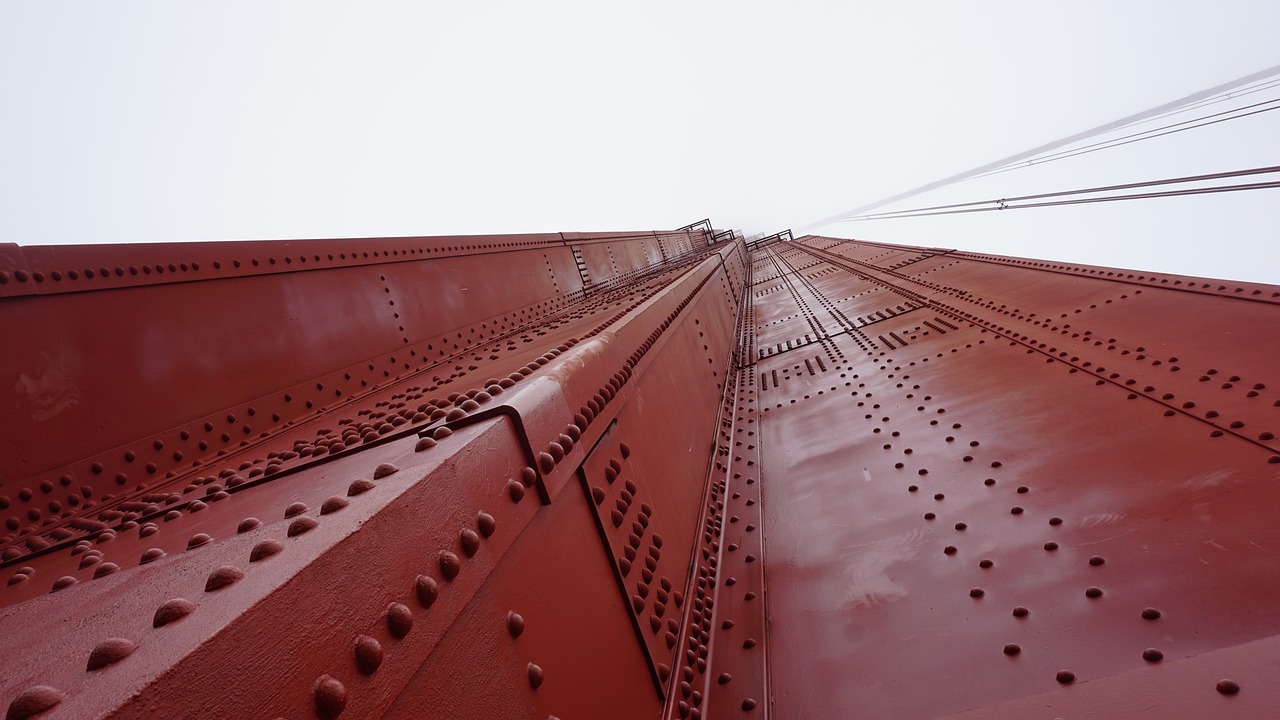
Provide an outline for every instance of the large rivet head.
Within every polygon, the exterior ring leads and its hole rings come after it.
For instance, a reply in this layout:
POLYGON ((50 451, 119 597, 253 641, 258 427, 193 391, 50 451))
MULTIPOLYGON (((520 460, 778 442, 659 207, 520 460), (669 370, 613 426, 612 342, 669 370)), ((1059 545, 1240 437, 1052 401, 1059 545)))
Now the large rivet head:
POLYGON ((126 638, 110 638, 99 643, 91 652, 87 665, 87 671, 95 671, 121 661, 133 653, 137 648, 136 644, 126 638))
POLYGON ((153 618, 153 627, 159 628, 185 618, 195 610, 195 604, 183 598, 175 598, 166 602, 157 609, 153 618))
POLYGON ((10 704, 6 714, 6 720, 26 720, 50 709, 59 704, 65 696, 64 692, 50 686, 37 685, 22 691, 10 704))
POLYGON ((214 592, 233 584, 243 578, 243 574, 238 568, 231 566, 222 566, 210 574, 206 582, 205 592, 214 592))
POLYGON ((416 596, 420 605, 424 608, 428 608, 434 603, 438 596, 438 584, 435 579, 424 575, 418 575, 415 580, 414 588, 416 596))
POLYGON ((512 480, 507 483, 507 490, 512 500, 517 503, 521 501, 525 495, 526 489, 521 483, 514 480, 512 480))
POLYGON ((468 528, 462 530, 460 534, 460 545, 464 553, 469 557, 473 556, 478 551, 480 544, 480 539, 478 534, 473 530, 468 528))
POLYGON ((524 617, 513 611, 507 614, 507 628, 510 634, 513 638, 517 638, 524 632, 525 626, 524 617))
POLYGON ((267 539, 256 544, 252 549, 249 558, 250 562, 257 562, 272 556, 282 551, 284 546, 278 541, 273 539, 267 539))
POLYGON ((295 537, 305 533, 313 529, 319 525, 318 521, 310 516, 301 516, 294 519, 287 528, 287 537, 295 537))
POLYGON ((323 720, 331 720, 339 716, 345 708, 347 701, 347 692, 345 686, 338 680, 326 674, 319 677, 314 686, 313 691, 316 713, 323 720))
POLYGON ((453 580, 458 574, 460 570, 460 561, 457 555, 448 551, 441 551, 439 554, 439 566, 442 574, 446 580, 453 580))
POLYGON ((324 501, 320 510, 320 515, 325 515, 333 513, 343 509, 347 507, 349 503, 345 498, 337 496, 332 496, 324 501))
POLYGON ((477 516, 477 527, 481 535, 486 538, 492 536, 496 529, 496 521, 493 516, 485 512, 480 512, 477 516))
POLYGON ((386 619, 389 631, 393 637, 400 639, 406 636, 412 628, 414 619, 411 610, 404 604, 392 602, 388 607, 386 613, 386 619))
POLYGON ((384 658, 384 652, 382 646, 376 639, 366 635, 360 635, 355 638, 354 649, 354 656, 357 668, 363 675, 371 675, 379 668, 384 658))
POLYGON ((541 452, 538 457, 539 466, 544 474, 550 473, 555 469, 556 461, 554 457, 549 452, 541 452))

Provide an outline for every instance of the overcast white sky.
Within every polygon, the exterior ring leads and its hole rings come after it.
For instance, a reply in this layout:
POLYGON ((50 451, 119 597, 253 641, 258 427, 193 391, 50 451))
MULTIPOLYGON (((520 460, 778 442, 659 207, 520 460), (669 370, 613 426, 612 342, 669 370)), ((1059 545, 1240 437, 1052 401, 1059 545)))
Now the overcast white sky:
MULTIPOLYGON (((982 2, 651 2, 630 4, 590 2, 22 2, 0 3, 0 243, 61 244, 671 228, 703 218, 751 233, 802 225, 1280 63, 1280 3, 1162 1, 982 2)), ((1280 189, 1245 193, 827 226, 823 234, 1280 283, 1280 189)), ((1280 164, 1280 111, 948 188, 904 202, 905 207, 1280 164)), ((1252 99, 1280 97, 1277 87, 1252 99)))

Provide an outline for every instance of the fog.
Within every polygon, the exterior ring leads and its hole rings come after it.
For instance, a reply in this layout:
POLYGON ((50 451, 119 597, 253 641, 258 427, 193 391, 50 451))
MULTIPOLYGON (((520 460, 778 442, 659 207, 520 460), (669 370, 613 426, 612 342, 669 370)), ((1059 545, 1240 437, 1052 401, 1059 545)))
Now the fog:
MULTIPOLYGON (((346 237, 672 228, 702 219, 751 234, 800 227, 1280 63, 1274 39, 1280 4, 1259 1, 1206 4, 1158 2, 650 2, 630 8, 587 2, 228 2, 6 3, 0 10, 0 242, 47 244, 346 237)), ((832 223, 810 230, 824 234, 1246 280, 1280 282, 1280 189, 940 217, 832 223)), ((1280 164, 1280 112, 1269 113, 954 185, 899 202, 898 209, 1280 164)), ((1280 97, 1278 85, 1237 104, 1280 97)))

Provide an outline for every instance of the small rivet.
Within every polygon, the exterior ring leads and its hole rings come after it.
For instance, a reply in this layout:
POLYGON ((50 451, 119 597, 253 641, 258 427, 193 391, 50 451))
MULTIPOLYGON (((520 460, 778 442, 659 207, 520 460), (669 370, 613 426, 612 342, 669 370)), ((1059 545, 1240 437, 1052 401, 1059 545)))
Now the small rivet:
POLYGON ((1056 680, 1061 684, 1069 684, 1075 681, 1076 678, 1074 673, 1068 670, 1060 670, 1056 675, 1056 680))
POLYGON ((546 452, 539 453, 538 459, 539 465, 544 474, 549 474, 555 469, 556 461, 552 455, 546 452))
POLYGON ((1226 695, 1234 695, 1238 693, 1241 687, 1235 681, 1228 679, 1222 679, 1216 684, 1216 688, 1219 693, 1226 695))
POLYGON ((415 581, 415 591, 419 604, 424 608, 429 608, 434 602, 438 596, 438 584, 433 578, 423 575, 418 575, 415 581))
POLYGON ((953 555, 957 553, 957 547, 948 545, 943 550, 944 554, 949 555, 953 555))
POLYGON ((507 614, 507 628, 510 634, 513 638, 517 638, 524 632, 525 626, 525 621, 521 615, 512 611, 507 614))
POLYGON ((982 588, 974 587, 969 592, 970 597, 976 598, 980 598, 984 596, 985 592, 982 588))
POLYGON ((63 576, 54 582, 51 592, 56 592, 78 583, 78 579, 72 576, 63 576))
POLYGON ((529 663, 527 667, 527 673, 531 687, 536 690, 541 686, 544 680, 544 673, 541 667, 533 663, 529 663))
POLYGON ((393 637, 400 639, 406 636, 412 628, 414 620, 410 609, 404 604, 393 602, 388 607, 386 611, 386 620, 388 629, 393 637))
POLYGON ((195 604, 183 598, 175 598, 166 602, 158 608, 153 617, 153 628, 159 628, 185 618, 195 610, 195 604))
POLYGON ((1091 566, 1099 566, 1104 565, 1106 561, 1103 557, 1094 555, 1088 561, 1091 566))
POLYGON ((1017 606, 1013 609, 1012 613, 1014 617, 1026 617, 1029 613, 1029 609, 1023 606, 1017 606))
POLYGON ((441 551, 439 554, 439 565, 442 573, 446 580, 453 580, 458 574, 460 570, 460 561, 456 554, 448 551, 441 551))
POLYGON ((357 668, 363 675, 372 675, 380 666, 384 658, 384 651, 381 645, 375 638, 365 635, 358 635, 355 639, 353 651, 357 668))
POLYGON ((65 698, 65 693, 50 686, 37 685, 23 691, 10 703, 6 715, 6 720, 26 720, 44 712, 58 705, 65 698))
POLYGON ((287 530, 287 537, 295 537, 311 530, 318 526, 318 521, 312 517, 306 516, 301 516, 294 519, 290 524, 287 530))
POLYGON ((257 519, 249 516, 240 522, 237 528, 237 533, 240 534, 251 531, 261 526, 261 522, 257 519))
POLYGON ((206 582, 205 592, 213 592, 224 588, 234 583, 243 578, 243 574, 239 569, 232 566, 222 566, 210 574, 206 582))
POLYGON ((496 521, 494 517, 486 512, 480 512, 477 516, 477 526, 482 536, 486 538, 491 537, 496 528, 496 521))
POLYGON ((460 537, 460 545, 464 553, 469 557, 473 556, 478 551, 480 544, 480 538, 476 532, 468 528, 461 530, 460 537))
POLYGON ((360 478, 352 482, 349 486, 347 492, 348 497, 354 497, 370 490, 376 486, 369 480, 364 478, 360 478))
POLYGON ((323 720, 331 720, 339 716, 345 708, 347 701, 347 692, 345 687, 340 681, 326 674, 320 676, 315 683, 313 691, 316 713, 323 720))
POLYGON ((1013 656, 1017 655, 1022 651, 1019 645, 1013 643, 1009 643, 1004 646, 1003 650, 1004 654, 1009 656, 1013 656))
POLYGON ((517 503, 521 501, 525 495, 526 489, 521 483, 513 480, 507 482, 508 493, 512 500, 517 503))
POLYGON ((212 541, 212 537, 210 535, 203 533, 198 533, 190 538, 187 545, 188 550, 200 547, 212 541))
POLYGON ((284 513, 285 519, 294 517, 306 512, 308 508, 303 502, 294 502, 287 507, 284 513))
POLYGON ((1160 662, 1163 658, 1163 654, 1160 650, 1153 648, 1149 648, 1144 651, 1142 656, 1145 661, 1150 662, 1160 662))
POLYGON ((128 639, 120 638, 110 638, 99 643, 91 652, 87 665, 87 671, 94 671, 116 663, 124 659, 130 655, 137 649, 137 645, 128 639))
POLYGON ((256 562, 272 556, 282 551, 283 547, 280 542, 273 539, 267 539, 256 544, 252 549, 249 558, 250 562, 256 562))
POLYGON ((382 463, 376 467, 373 477, 376 480, 383 478, 398 472, 399 468, 389 463, 382 463))
POLYGON ((1146 607, 1141 614, 1142 618, 1148 620, 1155 620, 1161 618, 1161 612, 1157 609, 1150 607, 1146 607))
POLYGON ((1090 586, 1092 587, 1087 588, 1085 593, 1087 597, 1092 598, 1097 598, 1103 596, 1103 591, 1099 588, 1095 586, 1090 586))
POLYGON ((320 510, 321 515, 331 514, 347 507, 349 503, 346 499, 338 496, 332 496, 324 501, 320 510))

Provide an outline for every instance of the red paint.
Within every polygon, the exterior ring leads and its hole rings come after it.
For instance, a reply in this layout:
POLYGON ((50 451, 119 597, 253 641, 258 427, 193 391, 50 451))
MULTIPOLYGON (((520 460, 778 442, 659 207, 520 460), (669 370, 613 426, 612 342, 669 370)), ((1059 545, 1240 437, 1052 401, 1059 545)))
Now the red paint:
POLYGON ((0 358, 12 392, 0 425, 13 450, 0 459, 1 593, 0 699, 10 717, 152 717, 157 714, 249 717, 940 717, 1118 716, 1157 706, 1161 717, 1257 715, 1271 705, 1279 535, 1269 520, 1280 461, 1276 288, 940 250, 777 234, 748 245, 701 222, 673 232, 0 249, 0 320, 19 339, 0 358))
MULTIPOLYGON (((770 388, 758 394, 762 409, 773 710, 780 717, 888 716, 934 717, 973 708, 980 717, 1052 717, 1087 710, 1102 718, 1120 707, 1166 706, 1160 717, 1232 716, 1235 707, 1214 689, 1225 668, 1169 686, 1143 656, 1148 647, 1162 653, 1164 666, 1272 635, 1280 629, 1273 602, 1280 533, 1263 509, 1276 503, 1277 444, 1264 435, 1280 423, 1274 386, 1277 338, 1276 288, 816 238, 766 247, 756 263, 757 342, 763 349, 820 329, 833 338, 764 357, 755 366, 770 388), (1087 690, 1108 676, 1128 677, 1122 704, 1087 690), (1042 693, 1073 701, 1010 704, 1009 699, 1042 693), (1144 619, 1147 607, 1159 609, 1158 620, 1144 619)), ((1256 683, 1240 692, 1274 695, 1273 688, 1256 683)))

